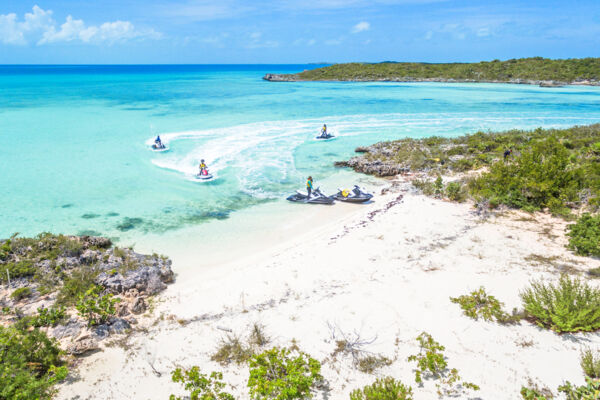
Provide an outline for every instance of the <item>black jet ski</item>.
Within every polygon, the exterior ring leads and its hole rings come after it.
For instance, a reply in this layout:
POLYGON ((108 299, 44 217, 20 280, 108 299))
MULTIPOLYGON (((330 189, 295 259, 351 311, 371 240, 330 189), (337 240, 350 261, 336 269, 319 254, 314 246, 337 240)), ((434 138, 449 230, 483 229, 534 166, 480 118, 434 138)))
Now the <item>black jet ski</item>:
POLYGON ((342 202, 361 203, 366 202, 372 199, 373 195, 365 192, 358 186, 356 184, 352 190, 342 190, 338 189, 338 193, 337 193, 332 196, 335 200, 344 201, 342 202))
POLYGON ((290 195, 287 199, 289 201, 302 203, 313 204, 334 204, 334 199, 330 197, 325 195, 321 192, 319 188, 316 188, 311 194, 310 199, 307 194, 299 191, 294 194, 290 195))
POLYGON ((155 142, 151 147, 152 151, 159 152, 164 152, 169 150, 169 148, 163 143, 162 143, 159 145, 158 146, 155 142))
POLYGON ((330 133, 326 133, 328 134, 322 135, 322 134, 316 137, 315 139, 320 140, 330 140, 335 138, 336 136, 330 133))

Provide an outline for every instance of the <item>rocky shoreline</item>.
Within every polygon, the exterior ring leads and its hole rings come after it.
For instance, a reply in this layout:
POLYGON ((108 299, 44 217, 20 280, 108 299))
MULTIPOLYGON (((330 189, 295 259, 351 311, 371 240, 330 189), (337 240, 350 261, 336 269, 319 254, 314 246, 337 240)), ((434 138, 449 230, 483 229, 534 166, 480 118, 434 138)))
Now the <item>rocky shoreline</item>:
POLYGON ((370 78, 334 79, 306 79, 299 76, 299 74, 275 74, 267 73, 262 80, 273 82, 357 82, 382 82, 413 83, 426 82, 449 83, 499 83, 536 85, 542 87, 560 87, 569 85, 590 86, 600 86, 600 81, 586 80, 579 80, 570 82, 566 82, 550 80, 531 80, 521 79, 499 80, 485 80, 465 79, 431 78, 398 77, 380 78, 376 79, 370 78))
POLYGON ((129 333, 138 322, 137 318, 149 308, 149 298, 166 288, 168 284, 174 281, 174 274, 171 268, 171 260, 163 256, 139 254, 128 248, 113 247, 110 240, 102 237, 82 236, 70 236, 43 234, 34 239, 25 238, 0 241, 0 272, 3 276, 0 291, 0 326, 8 326, 29 320, 34 321, 41 316, 58 312, 62 315, 57 322, 33 324, 52 338, 56 339, 59 345, 67 354, 78 356, 101 349, 101 342, 114 334, 129 333), (91 287, 98 288, 98 298, 107 295, 115 300, 114 312, 99 323, 90 323, 79 310, 79 304, 91 287), (14 266, 27 265, 31 271, 18 276, 14 266), (13 269, 13 278, 8 272, 13 269))

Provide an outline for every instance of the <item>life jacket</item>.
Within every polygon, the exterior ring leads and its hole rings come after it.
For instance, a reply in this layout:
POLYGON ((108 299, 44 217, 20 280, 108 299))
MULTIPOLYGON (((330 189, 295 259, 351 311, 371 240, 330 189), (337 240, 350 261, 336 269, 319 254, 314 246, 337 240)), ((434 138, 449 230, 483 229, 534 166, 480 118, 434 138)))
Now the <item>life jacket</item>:
POLYGON ((205 164, 203 163, 201 163, 200 166, 201 169, 206 169, 207 168, 205 164))
POLYGON ((342 192, 342 196, 344 197, 348 197, 349 193, 349 191, 347 190, 343 190, 342 192))
POLYGON ((312 182, 311 180, 307 180, 306 186, 307 188, 311 188, 312 190, 312 182))

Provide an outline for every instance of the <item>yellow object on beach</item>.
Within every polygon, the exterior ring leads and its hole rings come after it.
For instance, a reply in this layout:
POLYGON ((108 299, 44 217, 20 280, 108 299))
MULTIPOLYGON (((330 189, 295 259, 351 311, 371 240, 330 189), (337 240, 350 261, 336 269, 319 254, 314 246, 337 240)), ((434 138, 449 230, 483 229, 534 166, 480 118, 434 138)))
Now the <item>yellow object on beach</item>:
POLYGON ((348 197, 349 193, 349 191, 347 190, 343 190, 342 192, 342 196, 344 197, 348 197))

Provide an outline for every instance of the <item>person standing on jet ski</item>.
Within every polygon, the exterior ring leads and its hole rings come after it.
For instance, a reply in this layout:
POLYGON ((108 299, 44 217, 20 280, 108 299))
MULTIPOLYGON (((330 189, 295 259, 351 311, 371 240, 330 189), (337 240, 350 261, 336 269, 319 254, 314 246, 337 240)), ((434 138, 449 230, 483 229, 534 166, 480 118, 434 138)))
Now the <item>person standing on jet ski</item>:
POLYGON ((311 176, 309 176, 306 183, 307 193, 308 191, 308 198, 310 198, 312 192, 313 186, 313 180, 311 176))
POLYGON ((155 140, 155 144, 157 148, 161 148, 163 147, 162 142, 159 135, 158 134, 155 140))
POLYGON ((204 175, 207 170, 207 167, 205 163, 204 159, 202 159, 199 165, 199 175, 204 175))
POLYGON ((327 131, 327 127, 326 124, 324 124, 321 130, 321 136, 322 138, 326 138, 328 135, 327 131))

